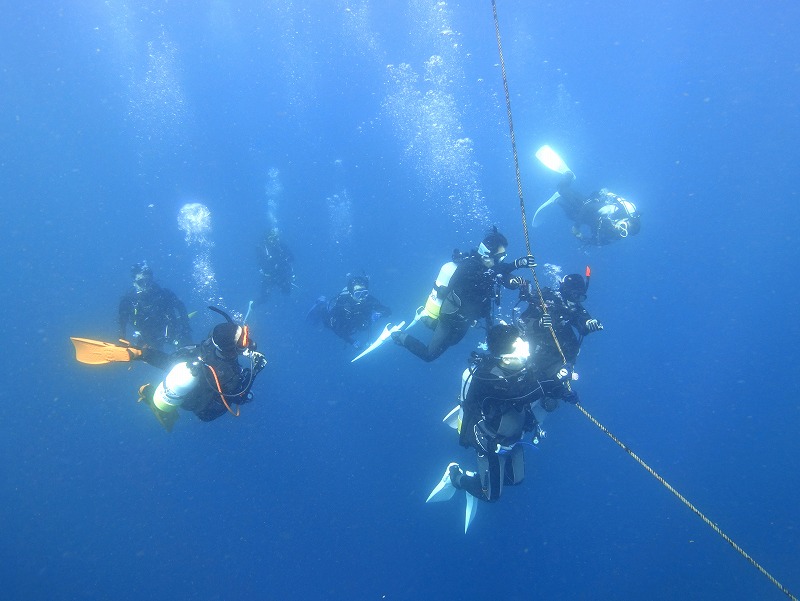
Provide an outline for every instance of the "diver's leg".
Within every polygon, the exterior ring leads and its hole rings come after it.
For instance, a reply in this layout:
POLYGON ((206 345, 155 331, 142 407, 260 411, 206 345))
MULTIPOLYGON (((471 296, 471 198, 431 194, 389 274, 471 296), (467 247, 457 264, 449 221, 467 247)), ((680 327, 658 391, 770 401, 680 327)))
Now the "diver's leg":
POLYGON ((505 468, 506 467, 504 480, 505 484, 512 485, 520 484, 523 480, 525 475, 524 464, 524 453, 522 445, 518 444, 504 457, 505 468))
POLYGON ((442 354, 447 347, 445 343, 448 337, 449 328, 441 319, 439 319, 429 344, 427 345, 415 337, 409 334, 401 333, 393 337, 396 342, 409 350, 410 352, 426 362, 431 362, 442 354))
POLYGON ((439 323, 428 345, 427 350, 428 361, 432 361, 442 355, 447 349, 461 341, 466 334, 469 328, 469 324, 465 321, 454 321, 444 318, 440 318, 439 323))
POLYGON ((411 335, 404 332, 399 332, 392 336, 396 343, 406 348, 413 354, 425 361, 431 361, 428 355, 428 347, 418 339, 411 335))
POLYGON ((555 202, 561 207, 568 218, 574 222, 578 222, 584 203, 584 198, 569 186, 569 182, 567 185, 560 185, 558 191, 560 196, 555 202))
POLYGON ((470 494, 482 500, 492 502, 496 501, 500 496, 502 489, 502 467, 497 455, 493 453, 485 454, 478 454, 478 471, 473 475, 462 474, 458 482, 454 483, 457 488, 462 488, 470 494))
POLYGON ((396 343, 407 348, 413 354, 427 362, 431 362, 440 356, 451 346, 455 345, 463 339, 469 328, 469 322, 458 320, 450 320, 441 318, 437 320, 437 324, 431 339, 427 346, 417 338, 404 332, 395 334, 392 336, 396 343))

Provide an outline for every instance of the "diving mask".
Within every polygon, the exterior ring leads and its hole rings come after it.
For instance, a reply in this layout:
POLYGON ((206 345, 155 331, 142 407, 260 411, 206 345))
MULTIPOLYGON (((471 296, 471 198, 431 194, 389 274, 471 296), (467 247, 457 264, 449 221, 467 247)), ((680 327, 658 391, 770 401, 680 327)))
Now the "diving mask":
POLYGON ((507 254, 505 251, 493 253, 482 241, 478 248, 478 253, 482 258, 487 259, 492 259, 496 263, 502 262, 506 258, 507 254))
POLYGON ((369 295, 369 291, 365 288, 361 288, 357 287, 351 293, 351 295, 356 302, 361 302, 366 299, 369 295))

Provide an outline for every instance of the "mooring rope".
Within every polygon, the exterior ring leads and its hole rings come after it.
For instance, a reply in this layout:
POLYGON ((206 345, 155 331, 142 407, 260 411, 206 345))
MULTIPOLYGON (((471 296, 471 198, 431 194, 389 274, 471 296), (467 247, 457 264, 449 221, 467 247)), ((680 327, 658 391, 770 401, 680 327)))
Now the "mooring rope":
MULTIPOLYGON (((495 0, 492 1, 495 29, 499 54, 501 71, 505 95, 505 99, 516 179, 517 189, 520 206, 523 230, 527 254, 534 257, 530 240, 523 193, 517 148, 513 123, 510 96, 504 60, 495 0)), ((534 265, 530 267, 543 315, 547 315, 547 308, 538 279, 534 265)), ((555 345, 564 363, 566 363, 566 358, 554 329, 551 324, 549 330, 555 345)))
MULTIPOLYGON (((795 596, 694 505, 678 491, 585 409, 579 402, 576 407, 596 426, 610 438, 663 486, 674 495, 687 507, 761 573, 782 592, 794 601, 799 601, 795 596)), ((532 256, 532 250, 529 235, 524 202, 518 156, 514 131, 509 90, 503 54, 496 4, 496 0, 492 0, 492 7, 503 83, 515 171, 516 180, 526 247, 528 254, 532 256)), ((535 267, 530 267, 544 314, 546 314, 546 307, 536 274, 535 267)), ((553 328, 549 328, 562 359, 567 362, 553 328)))

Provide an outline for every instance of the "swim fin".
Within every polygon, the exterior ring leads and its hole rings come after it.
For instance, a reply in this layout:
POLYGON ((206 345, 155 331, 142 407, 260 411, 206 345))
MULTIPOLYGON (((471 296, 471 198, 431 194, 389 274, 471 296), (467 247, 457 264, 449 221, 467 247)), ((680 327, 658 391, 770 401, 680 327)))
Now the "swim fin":
POLYGON ((140 387, 138 392, 139 394, 138 402, 144 402, 151 410, 158 421, 167 432, 171 432, 179 416, 177 410, 168 411, 164 411, 155 406, 153 399, 155 391, 155 387, 149 383, 140 387))
POLYGON ((125 345, 118 345, 111 343, 83 338, 71 337, 71 340, 75 348, 77 361, 87 364, 94 365, 98 365, 116 362, 129 362, 140 358, 142 354, 141 350, 130 346, 126 341, 120 340, 125 345))
POLYGON ((429 315, 426 310, 424 306, 419 306, 416 310, 414 319, 403 329, 408 330, 414 325, 424 316, 429 315))
POLYGON ((465 534, 466 534, 471 523, 474 518, 477 511, 478 503, 476 498, 468 492, 465 491, 466 495, 466 500, 465 519, 464 530, 465 534))
POLYGON ((353 359, 352 358, 351 363, 354 362, 363 357, 380 346, 386 340, 391 337, 394 332, 401 332, 405 324, 405 321, 401 321, 398 325, 394 326, 390 323, 385 326, 384 329, 376 340, 366 349, 353 359))
POLYGON ((442 421, 446 424, 460 433, 463 419, 463 411, 461 405, 459 404, 450 411, 445 417, 442 421))
POLYGON ((552 170, 563 175, 570 170, 569 168, 562 158, 548 145, 544 145, 537 150, 535 154, 536 157, 543 165, 552 170))
POLYGON ((440 502, 450 500, 455 493, 456 489, 452 482, 450 475, 451 468, 455 467, 459 468, 457 463, 453 462, 448 465, 441 480, 431 492, 425 502, 440 502))
POLYGON ((536 217, 540 211, 556 201, 560 196, 559 192, 555 192, 550 198, 537 208, 531 220, 531 225, 533 228, 535 221, 536 217))

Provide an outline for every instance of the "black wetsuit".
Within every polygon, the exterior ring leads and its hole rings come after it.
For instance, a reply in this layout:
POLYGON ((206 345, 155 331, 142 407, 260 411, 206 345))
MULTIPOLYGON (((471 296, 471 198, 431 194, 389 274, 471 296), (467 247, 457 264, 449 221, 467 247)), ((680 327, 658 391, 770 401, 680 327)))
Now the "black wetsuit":
POLYGON ((150 346, 159 348, 164 344, 182 346, 191 343, 191 330, 185 305, 178 298, 174 293, 153 283, 149 288, 139 293, 134 290, 129 291, 120 301, 118 322, 120 339, 127 339, 126 329, 129 324, 138 335, 132 342, 138 346, 150 346))
MULTIPOLYGON (((593 318, 580 303, 567 302, 562 298, 561 294, 545 286, 542 290, 542 296, 552 321, 552 326, 568 364, 574 364, 577 358, 582 338, 592 332, 585 323, 593 318)), ((521 314, 520 319, 525 339, 529 342, 532 356, 531 360, 539 377, 552 377, 564 363, 549 329, 540 325, 540 320, 543 314, 541 306, 538 302, 531 302, 527 309, 521 314)))
POLYGON ((447 286, 437 290, 438 297, 443 299, 438 319, 422 320, 434 331, 430 341, 427 345, 411 335, 405 335, 395 339, 413 354, 428 362, 435 360, 449 348, 462 340, 471 326, 481 319, 486 319, 487 329, 492 323, 492 303, 496 297, 496 287, 500 285, 513 290, 518 286, 512 283, 510 273, 516 268, 513 263, 499 263, 490 268, 486 268, 478 252, 474 252, 457 262, 457 267, 447 286))
POLYGON ((358 342, 355 338, 355 334, 360 331, 366 331, 376 319, 391 315, 391 309, 383 304, 371 294, 361 301, 356 301, 346 288, 327 306, 327 313, 323 318, 324 325, 329 328, 339 337, 351 345, 358 346, 358 342))
POLYGON ((285 294, 290 294, 294 280, 294 273, 292 263, 294 259, 293 254, 286 245, 279 241, 274 243, 264 242, 258 248, 258 259, 262 281, 261 299, 265 299, 269 294, 271 288, 278 288, 285 294))
POLYGON ((597 246, 604 246, 628 236, 628 229, 620 230, 614 225, 624 218, 633 224, 631 233, 638 232, 640 218, 638 213, 629 214, 628 210, 618 197, 612 194, 605 194, 601 192, 595 192, 587 197, 575 191, 571 186, 572 178, 566 176, 560 184, 558 189, 559 197, 556 201, 563 209, 567 217, 574 222, 573 233, 585 244, 597 246))
POLYGON ((192 371, 199 379, 197 386, 185 397, 180 407, 193 413, 203 421, 212 421, 222 416, 228 411, 222 399, 223 394, 229 406, 245 404, 253 399, 251 388, 261 367, 252 364, 245 369, 239 364, 238 355, 231 358, 221 358, 209 338, 199 345, 188 346, 170 354, 151 348, 143 349, 142 360, 166 372, 179 363, 186 362, 192 371))
POLYGON ((478 470, 474 475, 464 475, 454 484, 480 499, 492 502, 499 499, 504 484, 511 485, 519 484, 524 479, 524 459, 522 446, 518 445, 524 433, 537 430, 537 424, 532 405, 546 396, 560 398, 568 391, 556 380, 537 380, 533 370, 511 371, 501 368, 497 359, 485 357, 472 367, 463 385, 461 406, 463 413, 459 441, 462 446, 474 448, 477 452, 478 470))

